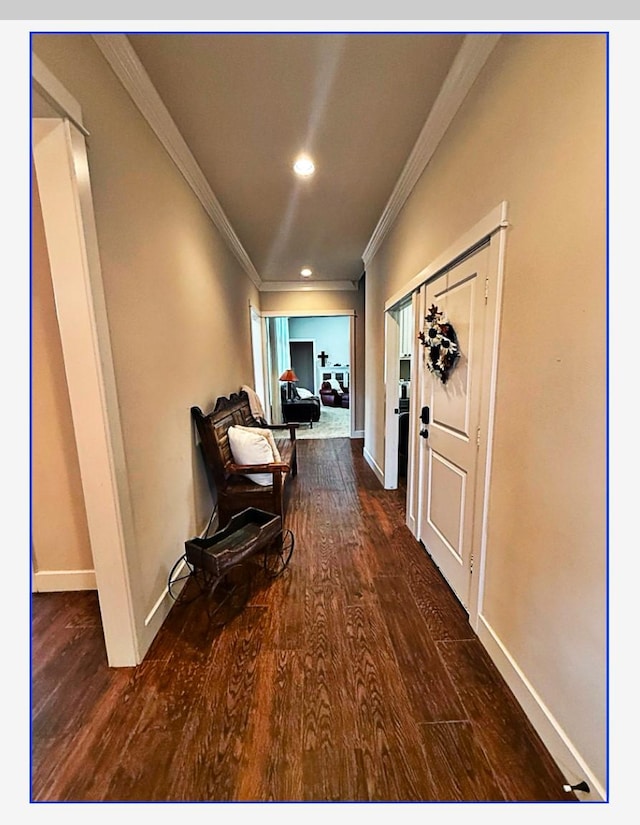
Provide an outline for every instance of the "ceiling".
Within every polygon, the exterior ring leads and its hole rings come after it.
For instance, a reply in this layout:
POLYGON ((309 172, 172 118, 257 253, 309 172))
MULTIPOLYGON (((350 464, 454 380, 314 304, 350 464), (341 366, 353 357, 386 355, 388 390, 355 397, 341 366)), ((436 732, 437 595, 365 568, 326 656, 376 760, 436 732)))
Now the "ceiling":
POLYGON ((314 272, 307 286, 327 282, 357 282, 363 272, 362 256, 465 36, 457 34, 195 34, 129 34, 128 40, 205 177, 262 284, 303 281, 299 270, 308 265, 314 272), (298 178, 292 171, 293 160, 301 151, 313 157, 317 172, 309 179, 298 178))

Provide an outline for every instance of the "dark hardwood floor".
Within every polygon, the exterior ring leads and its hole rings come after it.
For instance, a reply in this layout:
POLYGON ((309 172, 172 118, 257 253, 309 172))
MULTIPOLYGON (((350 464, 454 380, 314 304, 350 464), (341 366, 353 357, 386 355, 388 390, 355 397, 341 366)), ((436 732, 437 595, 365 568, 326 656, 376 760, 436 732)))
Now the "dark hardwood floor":
POLYGON ((402 494, 383 490, 362 457, 362 442, 336 439, 299 442, 299 475, 293 483, 286 522, 296 535, 295 551, 286 575, 269 583, 257 577, 251 600, 242 613, 223 629, 210 628, 202 603, 175 605, 142 664, 136 668, 108 669, 95 592, 34 594, 32 616, 32 801, 520 801, 575 802, 577 797, 562 790, 564 779, 471 629, 464 612, 423 549, 404 525, 402 494))

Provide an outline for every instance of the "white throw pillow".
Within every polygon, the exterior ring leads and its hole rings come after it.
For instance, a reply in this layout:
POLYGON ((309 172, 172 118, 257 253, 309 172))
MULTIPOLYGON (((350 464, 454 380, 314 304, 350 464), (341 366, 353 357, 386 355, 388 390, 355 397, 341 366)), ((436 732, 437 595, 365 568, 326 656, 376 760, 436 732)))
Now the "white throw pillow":
MULTIPOLYGON (((266 437, 256 432, 251 431, 257 428, 247 428, 232 426, 228 430, 230 448, 235 463, 241 465, 267 464, 273 462, 273 451, 266 437)), ((255 473, 244 476, 248 479, 261 486, 270 486, 273 481, 272 473, 255 473)))
POLYGON ((273 433, 270 429, 255 427, 247 427, 240 425, 235 425, 236 429, 246 430, 252 433, 256 433, 266 438, 271 448, 273 457, 271 460, 277 462, 281 462, 282 459, 276 444, 273 433))
POLYGON ((343 393, 343 391, 339 383, 335 378, 330 378, 329 381, 331 388, 341 394, 343 393))
POLYGON ((300 398, 305 399, 311 398, 313 397, 313 393, 307 389, 305 388, 298 388, 297 391, 300 398))

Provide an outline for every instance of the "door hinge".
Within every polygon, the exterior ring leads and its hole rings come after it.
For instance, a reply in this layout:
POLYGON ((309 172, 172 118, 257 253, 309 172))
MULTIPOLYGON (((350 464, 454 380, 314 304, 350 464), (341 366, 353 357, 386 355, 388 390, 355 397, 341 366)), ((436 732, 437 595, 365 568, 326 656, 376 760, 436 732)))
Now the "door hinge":
POLYGON ((470 574, 474 573, 473 572, 474 562, 474 558, 473 553, 471 553, 470 558, 470 574))
POLYGON ((485 286, 484 297, 485 303, 486 305, 488 301, 489 285, 489 279, 487 276, 485 279, 485 286))
POLYGON ((477 447, 481 446, 480 445, 480 431, 481 433, 480 427, 477 428, 476 443, 477 447))

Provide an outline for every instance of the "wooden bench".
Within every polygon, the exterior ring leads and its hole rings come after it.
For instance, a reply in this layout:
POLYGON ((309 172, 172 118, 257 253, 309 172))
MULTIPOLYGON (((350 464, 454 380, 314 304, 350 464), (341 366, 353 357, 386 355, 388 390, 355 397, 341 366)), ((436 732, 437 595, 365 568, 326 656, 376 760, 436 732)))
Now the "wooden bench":
POLYGON ((216 487, 219 524, 224 527, 232 516, 250 507, 279 515, 284 524, 286 504, 287 480, 297 475, 296 422, 285 425, 269 425, 256 420, 251 413, 248 396, 245 391, 218 398, 212 412, 205 415, 199 407, 191 407, 191 414, 196 426, 204 459, 210 482, 216 487), (265 427, 272 431, 282 462, 256 465, 238 465, 234 461, 229 442, 228 430, 233 425, 265 427), (274 481, 268 486, 261 486, 246 478, 249 473, 271 473, 274 481))

